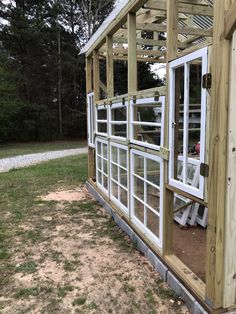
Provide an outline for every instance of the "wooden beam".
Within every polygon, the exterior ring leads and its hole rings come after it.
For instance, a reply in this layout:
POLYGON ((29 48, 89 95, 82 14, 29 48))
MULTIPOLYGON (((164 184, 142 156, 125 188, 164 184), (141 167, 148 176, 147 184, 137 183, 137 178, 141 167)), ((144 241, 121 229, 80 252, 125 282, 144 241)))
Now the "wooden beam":
MULTIPOLYGON (((137 55, 151 56, 155 56, 159 57, 167 55, 165 51, 153 50, 152 49, 146 50, 140 49, 138 50, 137 51, 137 55)), ((114 55, 120 54, 123 55, 128 55, 128 49, 122 48, 114 48, 113 51, 114 55)), ((100 48, 99 53, 104 53, 106 52, 105 49, 101 49, 100 48)))
POLYGON ((167 0, 167 60, 170 61, 176 58, 177 57, 178 39, 178 13, 179 1, 177 0, 167 0))
POLYGON ((225 38, 227 39, 231 39, 232 35, 236 28, 236 1, 234 1, 231 5, 230 9, 226 12, 225 19, 225 38))
POLYGON ((236 82, 236 32, 234 32, 231 49, 230 85, 229 110, 228 118, 229 116, 228 129, 228 148, 227 171, 227 191, 226 214, 226 224, 227 228, 225 234, 225 243, 224 274, 224 287, 223 294, 224 298, 223 303, 224 308, 230 307, 236 303, 236 280, 235 276, 236 272, 236 252, 235 248, 236 238, 236 123, 235 125, 236 109, 235 103, 236 95, 236 88, 235 90, 236 82))
MULTIPOLYGON (((165 40, 161 40, 143 39, 136 39, 136 44, 139 45, 146 45, 162 47, 166 47, 167 43, 167 41, 165 40)), ((120 43, 127 44, 128 42, 127 38, 123 37, 114 37, 113 42, 116 43, 120 43)), ((184 48, 188 47, 188 45, 182 42, 179 42, 178 40, 177 44, 178 48, 180 48, 184 49, 184 48)))
MULTIPOLYGON (((210 7, 199 5, 194 4, 182 3, 180 1, 179 6, 179 13, 189 14, 193 15, 197 15, 213 17, 213 9, 210 7)), ((150 0, 143 6, 147 9, 154 10, 158 10, 163 11, 167 10, 166 3, 166 1, 164 0, 159 0, 158 2, 155 0, 150 0)))
MULTIPOLYGON (((213 30, 211 29, 205 29, 190 27, 178 27, 178 34, 193 35, 197 35, 203 37, 212 37, 213 35, 213 30)), ((153 23, 139 23, 138 22, 136 30, 141 30, 157 32, 166 32, 167 30, 167 29, 166 25, 157 24, 153 23)))
POLYGON ((228 0, 214 0, 214 17, 212 57, 212 77, 210 126, 208 126, 210 130, 209 149, 209 167, 208 190, 208 207, 209 213, 207 235, 206 266, 206 302, 214 309, 221 307, 223 302, 223 282, 224 278, 223 270, 224 252, 225 214, 226 192, 226 177, 227 143, 228 102, 229 65, 229 43, 222 35, 224 29, 225 15, 224 11, 228 9, 228 0))
POLYGON ((114 73, 113 54, 113 37, 111 36, 107 36, 106 39, 107 47, 106 64, 107 82, 107 97, 110 98, 114 96, 114 73))
POLYGON ((128 56, 128 93, 131 93, 137 91, 137 54, 136 33, 136 14, 134 13, 129 13, 128 16, 128 47, 129 51, 128 56))
MULTIPOLYGON (((158 63, 166 63, 166 59, 165 58, 163 59, 159 59, 147 57, 138 57, 136 58, 137 62, 141 62, 158 63)), ((118 61, 128 61, 128 57, 126 56, 115 56, 114 55, 113 60, 118 61)))
POLYGON ((106 95, 107 93, 107 87, 100 79, 99 84, 99 86, 106 95))
POLYGON ((100 99, 100 85, 99 87, 100 81, 100 77, 99 60, 99 54, 97 50, 94 50, 93 53, 93 84, 94 94, 95 102, 99 101, 100 99))
POLYGON ((92 66, 93 68, 92 58, 88 57, 87 59, 86 57, 86 92, 87 94, 91 92, 92 92, 92 66))

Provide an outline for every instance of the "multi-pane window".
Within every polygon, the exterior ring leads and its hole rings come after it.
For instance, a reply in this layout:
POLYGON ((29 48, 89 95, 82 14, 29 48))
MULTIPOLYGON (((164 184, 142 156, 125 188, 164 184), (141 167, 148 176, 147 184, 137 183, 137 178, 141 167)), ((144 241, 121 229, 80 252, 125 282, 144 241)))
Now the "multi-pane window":
POLYGON ((88 142, 89 146, 93 147, 95 146, 95 142, 94 135, 95 137, 94 130, 95 132, 94 127, 95 119, 94 115, 95 111, 94 98, 94 93, 91 93, 87 95, 87 108, 88 132, 88 142))
POLYGON ((207 91, 202 87, 203 75, 207 73, 207 47, 198 51, 178 59, 170 63, 170 119, 169 124, 170 146, 170 154, 169 183, 174 186, 180 189, 198 197, 203 199, 204 183, 204 179, 200 174, 199 170, 201 163, 204 163, 205 157, 205 137, 206 109, 207 91), (191 179, 198 171, 198 180, 191 179))
POLYGON ((158 149, 163 146, 163 142, 164 128, 163 130, 164 122, 164 111, 165 97, 159 97, 157 100, 155 96, 150 98, 145 98, 141 99, 131 100, 131 142, 154 149, 158 149))
POLYGON ((115 203, 128 214, 128 151, 127 147, 119 144, 111 143, 110 146, 110 192, 111 200, 115 203))
POLYGON ((153 240, 157 243, 157 244, 161 249, 162 243, 162 221, 163 197, 162 193, 163 175, 163 163, 162 159, 154 155, 152 155, 136 150, 131 150, 131 216, 134 223, 153 240))
POLYGON ((96 134, 99 135, 103 136, 107 136, 108 130, 108 120, 107 105, 103 104, 105 105, 97 105, 96 108, 96 134))
POLYGON ((108 194, 109 183, 108 176, 108 146, 107 141, 100 139, 96 138, 96 174, 97 186, 106 194, 108 194))
POLYGON ((123 102, 115 103, 111 105, 110 104, 110 109, 109 111, 110 115, 109 122, 110 130, 110 134, 111 138, 117 138, 123 140, 127 138, 127 108, 128 102, 124 100, 123 102))

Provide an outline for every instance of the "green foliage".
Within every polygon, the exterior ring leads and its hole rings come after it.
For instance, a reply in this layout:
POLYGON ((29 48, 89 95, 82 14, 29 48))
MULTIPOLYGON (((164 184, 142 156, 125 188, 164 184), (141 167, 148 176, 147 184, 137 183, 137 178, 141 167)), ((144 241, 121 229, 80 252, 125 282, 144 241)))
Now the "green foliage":
POLYGON ((16 267, 15 271, 18 272, 28 273, 32 273, 36 272, 37 268, 37 264, 33 261, 31 261, 23 263, 16 267))

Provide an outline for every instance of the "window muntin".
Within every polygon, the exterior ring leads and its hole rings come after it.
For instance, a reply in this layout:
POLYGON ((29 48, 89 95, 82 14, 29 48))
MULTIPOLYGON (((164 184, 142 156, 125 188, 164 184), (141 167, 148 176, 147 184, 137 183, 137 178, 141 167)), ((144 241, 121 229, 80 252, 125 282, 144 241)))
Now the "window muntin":
POLYGON ((127 139, 127 111, 128 103, 126 100, 125 102, 121 102, 112 104, 109 107, 109 119, 110 137, 113 138, 117 138, 123 140, 127 139))
POLYGON ((202 76, 207 73, 207 47, 176 60, 170 63, 170 114, 169 129, 170 141, 169 183, 174 186, 180 189, 200 198, 204 198, 204 179, 198 171, 198 182, 194 184, 191 179, 196 171, 200 168, 201 163, 204 163, 205 155, 205 136, 206 114, 206 106, 207 90, 202 88, 202 76), (195 170, 192 164, 196 164, 195 170))
POLYGON ((96 141, 96 179, 97 185, 104 193, 108 195, 108 188, 109 190, 108 181, 108 160, 107 155, 108 145, 107 141, 97 138, 96 141))
POLYGON ((157 156, 135 150, 131 150, 131 216, 134 223, 149 236, 149 238, 156 242, 159 247, 162 248, 162 230, 163 208, 163 160, 157 156), (153 181, 153 174, 158 177, 153 181))
POLYGON ((97 105, 96 108, 96 134, 99 135, 103 136, 107 136, 108 132, 108 120, 107 105, 97 105))
POLYGON ((87 115, 88 133, 88 142, 89 146, 94 147, 95 147, 95 137, 94 139, 95 133, 95 125, 94 127, 95 121, 95 110, 94 97, 94 93, 91 93, 87 95, 87 115))
POLYGON ((110 184, 111 188, 110 193, 111 200, 126 213, 128 214, 128 151, 127 147, 116 143, 110 142, 110 149, 110 184))
POLYGON ((157 101, 155 97, 133 100, 131 102, 131 135, 131 142, 140 145, 154 149, 158 149, 163 146, 164 126, 164 113, 165 97, 161 96, 157 101))

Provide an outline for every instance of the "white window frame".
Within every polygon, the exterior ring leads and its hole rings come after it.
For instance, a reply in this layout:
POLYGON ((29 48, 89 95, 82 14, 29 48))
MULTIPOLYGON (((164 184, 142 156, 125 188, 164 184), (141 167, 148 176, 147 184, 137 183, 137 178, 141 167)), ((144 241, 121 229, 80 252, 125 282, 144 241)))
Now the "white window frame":
POLYGON ((109 154, 109 148, 108 141, 104 139, 98 138, 97 137, 95 141, 96 145, 96 177, 97 179, 98 177, 98 172, 101 172, 102 178, 102 183, 101 185, 98 181, 98 179, 96 181, 96 183, 98 187, 104 194, 108 196, 109 194, 109 162, 108 158, 109 154), (103 145, 107 145, 107 157, 106 159, 103 155, 103 148, 102 150, 103 145), (103 180, 103 176, 107 177, 107 183, 108 187, 106 190, 104 187, 103 180), (102 162, 102 168, 100 171, 98 168, 98 157, 100 157, 102 162), (99 142, 102 143, 101 150, 101 155, 98 154, 98 144, 99 142), (107 162, 107 168, 108 174, 105 174, 104 169, 104 162, 107 162))
MULTIPOLYGON (((208 69, 208 48, 206 47, 188 55, 175 60, 170 63, 170 70, 169 74, 170 86, 170 92, 169 96, 170 102, 169 130, 170 157, 169 166, 169 184, 179 189, 202 199, 204 198, 204 177, 200 175, 199 182, 199 188, 194 187, 186 184, 187 160, 190 159, 187 155, 188 155, 187 147, 188 143, 188 136, 187 138, 188 130, 187 126, 188 124, 188 106, 189 98, 186 92, 185 92, 184 97, 184 155, 184 163, 183 182, 174 179, 174 130, 173 126, 175 122, 174 120, 175 106, 175 70, 181 66, 184 66, 185 70, 185 90, 189 88, 189 64, 190 62, 200 58, 202 59, 202 76, 206 74, 208 69)), ((206 118, 207 90, 202 88, 201 93, 201 118, 200 153, 200 157, 199 164, 204 163, 205 159, 205 140, 206 118)))
POLYGON ((131 149, 130 158, 131 162, 130 177, 130 201, 131 219, 136 226, 153 242, 158 246, 160 250, 162 249, 163 235, 163 198, 164 192, 163 187, 164 189, 163 164, 163 159, 157 156, 134 149, 131 149), (146 184, 144 189, 144 202, 134 194, 134 176, 151 185, 160 190, 160 196, 159 205, 160 203, 159 213, 153 210, 145 201, 147 197, 147 193, 146 184), (144 220, 144 224, 135 216, 134 211, 134 198, 135 198, 155 214, 159 217, 159 238, 150 230, 146 226, 147 221, 145 216, 144 220), (160 186, 158 187, 157 185, 146 180, 146 161, 147 159, 155 161, 160 164, 160 186), (144 177, 141 177, 135 174, 134 173, 134 154, 139 156, 144 157, 144 177))
POLYGON ((88 144, 89 146, 94 148, 95 146, 95 109, 94 96, 94 92, 87 94, 87 120, 88 138, 88 144))
POLYGON ((137 99, 136 101, 132 100, 130 102, 130 142, 134 144, 156 150, 160 150, 160 147, 163 147, 164 139, 164 124, 165 116, 164 118, 165 112, 165 96, 160 96, 158 101, 155 100, 155 97, 143 98, 137 99), (161 120, 162 119, 161 123, 151 122, 134 121, 134 110, 137 105, 143 105, 145 108, 145 104, 150 103, 156 103, 154 102, 163 104, 162 105, 162 110, 161 112, 162 116, 161 120), (160 145, 156 145, 140 141, 134 139, 134 125, 153 126, 159 127, 161 130, 160 139, 160 145))
POLYGON ((126 141, 128 137, 128 102, 129 101, 125 100, 125 103, 121 102, 115 103, 110 105, 109 108, 109 137, 112 139, 117 139, 122 141, 126 141), (126 110, 126 120, 121 121, 117 121, 112 119, 112 110, 116 109, 120 109, 118 108, 125 108, 126 110), (116 125, 126 125, 126 137, 124 137, 112 135, 112 127, 116 125))
POLYGON ((107 137, 108 135, 108 130, 109 132, 108 127, 109 123, 108 122, 108 106, 104 104, 100 105, 96 105, 95 115, 96 123, 96 135, 107 137), (107 112, 107 119, 105 120, 99 120, 98 117, 98 110, 106 110, 107 112), (99 132, 98 129, 98 124, 100 123, 107 124, 107 131, 106 133, 102 132, 99 132))
POLYGON ((128 152, 128 147, 117 143, 111 142, 110 143, 110 197, 111 201, 121 209, 128 215, 129 213, 129 178, 128 159, 129 159, 128 152), (118 150, 118 160, 117 163, 113 161, 112 160, 112 147, 116 147, 119 151, 119 149, 125 150, 127 155, 127 167, 125 167, 121 166, 120 161, 120 154, 118 150), (123 186, 120 182, 120 169, 124 169, 127 173, 127 187, 123 186), (124 189, 127 193, 127 207, 123 206, 125 205, 120 202, 120 188, 124 189), (118 187, 118 199, 112 195, 111 187, 112 185, 112 180, 118 187), (112 165, 114 165, 118 167, 118 181, 112 178, 112 165))

